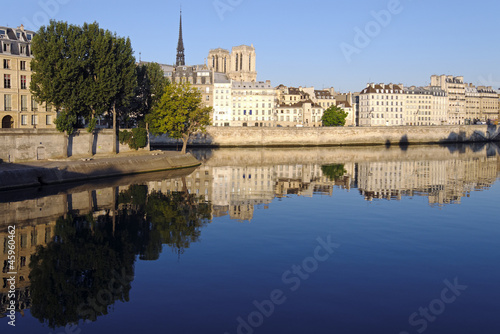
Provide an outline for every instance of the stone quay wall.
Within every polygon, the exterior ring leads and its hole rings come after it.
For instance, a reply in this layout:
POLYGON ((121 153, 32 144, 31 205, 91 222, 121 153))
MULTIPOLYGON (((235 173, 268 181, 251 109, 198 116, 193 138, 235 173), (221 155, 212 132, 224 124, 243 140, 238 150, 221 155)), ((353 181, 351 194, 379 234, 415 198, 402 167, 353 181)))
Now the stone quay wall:
POLYGON ((89 182, 89 180, 100 179, 145 173, 187 168, 199 166, 200 162, 190 154, 185 155, 175 152, 160 152, 156 153, 127 155, 89 160, 85 159, 69 161, 35 162, 20 164, 0 164, 0 191, 20 188, 59 184, 70 182, 89 182))
MULTIPOLYGON (((461 126, 432 126, 368 127, 328 127, 306 128, 282 128, 278 127, 268 128, 242 127, 209 127, 205 134, 199 133, 191 137, 189 144, 193 146, 208 147, 281 147, 327 146, 381 145, 423 144, 440 143, 459 143, 496 141, 500 140, 500 126, 476 125, 463 125, 461 126)), ((151 146, 158 147, 164 147, 181 146, 180 141, 164 136, 150 137, 151 146)))
MULTIPOLYGON (((113 129, 101 129, 91 139, 91 134, 84 130, 79 130, 72 135, 68 136, 53 129, 0 129, 0 162, 17 162, 55 159, 67 157, 89 156, 93 154, 109 154, 113 153, 113 129)), ((126 145, 122 145, 117 140, 117 145, 119 153, 134 151, 126 145)), ((147 146, 143 151, 149 151, 149 146, 147 146)))

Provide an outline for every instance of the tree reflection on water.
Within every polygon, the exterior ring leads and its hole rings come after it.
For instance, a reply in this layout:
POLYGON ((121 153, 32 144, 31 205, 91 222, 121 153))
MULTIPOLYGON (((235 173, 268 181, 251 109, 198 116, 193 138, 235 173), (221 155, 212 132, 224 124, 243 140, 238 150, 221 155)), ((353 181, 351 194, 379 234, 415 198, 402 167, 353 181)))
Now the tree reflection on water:
POLYGON ((30 268, 31 291, 32 303, 31 312, 41 323, 46 323, 52 328, 75 324, 82 320, 94 321, 100 316, 108 314, 109 307, 117 301, 128 301, 134 273, 134 264, 137 256, 142 260, 155 260, 159 258, 164 243, 180 256, 192 243, 199 240, 201 228, 211 220, 211 206, 201 198, 186 191, 164 194, 157 192, 148 193, 148 187, 138 185, 120 193, 114 210, 108 210, 103 214, 99 215, 91 213, 84 216, 71 213, 59 218, 56 223, 55 237, 49 244, 39 247, 31 259, 30 268))

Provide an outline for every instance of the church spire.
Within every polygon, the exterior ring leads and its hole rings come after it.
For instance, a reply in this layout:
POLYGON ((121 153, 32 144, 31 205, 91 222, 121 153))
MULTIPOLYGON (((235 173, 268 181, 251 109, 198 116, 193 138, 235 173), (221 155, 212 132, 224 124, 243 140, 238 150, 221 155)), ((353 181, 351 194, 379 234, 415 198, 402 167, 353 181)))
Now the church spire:
POLYGON ((180 16, 179 37, 177 49, 176 66, 184 66, 185 64, 185 60, 184 49, 182 33, 182 10, 181 8, 180 15, 180 16))

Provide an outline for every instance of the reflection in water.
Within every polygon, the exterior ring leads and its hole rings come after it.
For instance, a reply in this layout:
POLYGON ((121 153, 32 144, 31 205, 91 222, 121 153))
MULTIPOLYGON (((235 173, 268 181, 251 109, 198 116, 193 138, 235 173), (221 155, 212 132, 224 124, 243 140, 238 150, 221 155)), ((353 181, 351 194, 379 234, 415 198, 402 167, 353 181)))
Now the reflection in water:
POLYGON ((194 242, 198 241, 203 227, 214 217, 227 216, 238 221, 252 221, 255 209, 267 209, 274 199, 295 196, 333 195, 334 188, 349 190, 356 187, 365 200, 384 199, 401 199, 405 196, 427 196, 430 205, 456 204, 473 191, 487 188, 496 181, 499 171, 498 146, 490 144, 480 147, 410 147, 405 151, 395 148, 322 148, 302 150, 282 149, 234 149, 215 150, 202 155, 207 159, 204 165, 188 175, 137 181, 138 185, 122 184, 101 186, 97 184, 40 198, 0 204, 1 219, 0 240, 4 241, 3 250, 0 254, 4 269, 0 289, 0 314, 4 313, 8 303, 6 291, 7 225, 16 223, 16 242, 19 246, 16 262, 18 275, 17 311, 31 308, 32 315, 53 327, 62 326, 84 319, 94 320, 108 312, 108 306, 118 301, 127 301, 134 273, 134 260, 158 260, 163 245, 167 245, 179 256, 194 242))
MULTIPOLYGON (((20 263, 25 277, 30 279, 30 287, 26 284, 20 288, 17 309, 31 308, 31 314, 42 322, 46 322, 52 328, 64 326, 69 323, 76 323, 80 320, 89 320, 94 321, 100 316, 108 314, 108 307, 118 301, 128 301, 134 273, 134 266, 136 255, 142 260, 158 260, 163 244, 168 245, 180 255, 192 242, 196 242, 200 235, 200 229, 211 217, 211 207, 200 198, 187 192, 172 192, 164 195, 155 191, 149 193, 146 185, 134 185, 116 195, 117 187, 109 190, 112 206, 103 208, 101 204, 110 204, 98 201, 97 192, 90 192, 87 200, 91 202, 94 210, 84 215, 79 210, 67 212, 49 227, 55 231, 48 231, 43 242, 37 240, 37 229, 31 236, 32 254, 29 264, 29 274, 24 262, 20 263)), ((20 233, 22 249, 26 244, 24 239, 29 228, 23 228, 20 233)), ((6 294, 2 292, 2 307, 7 307, 8 300, 6 294)))

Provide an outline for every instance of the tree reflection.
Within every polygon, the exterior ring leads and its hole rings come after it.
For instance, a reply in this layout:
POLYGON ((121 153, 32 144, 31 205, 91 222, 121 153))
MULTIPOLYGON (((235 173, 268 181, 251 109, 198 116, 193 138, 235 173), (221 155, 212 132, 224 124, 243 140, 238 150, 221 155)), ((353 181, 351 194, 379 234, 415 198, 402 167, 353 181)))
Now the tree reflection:
POLYGON ((177 254, 182 254, 186 248, 189 248, 190 243, 198 241, 201 233, 199 229, 211 220, 211 206, 201 198, 186 192, 177 192, 166 195, 159 192, 154 192, 148 197, 147 210, 147 218, 159 232, 163 243, 169 245, 177 254))
POLYGON ((344 164, 331 164, 329 165, 322 165, 321 168, 323 175, 327 176, 331 181, 335 181, 339 179, 347 172, 344 167, 344 164))
POLYGON ((165 194, 158 192, 148 194, 147 186, 134 186, 119 194, 116 203, 116 210, 108 210, 105 214, 94 217, 93 213, 85 216, 69 214, 57 220, 54 240, 46 245, 39 247, 31 259, 30 270, 32 304, 31 311, 32 315, 52 328, 60 327, 83 320, 95 321, 98 317, 107 314, 110 306, 117 301, 128 301, 134 273, 134 264, 137 256, 142 260, 155 260, 159 258, 163 244, 167 244, 180 255, 191 243, 199 240, 201 229, 211 218, 211 206, 202 199, 186 192, 165 194))

